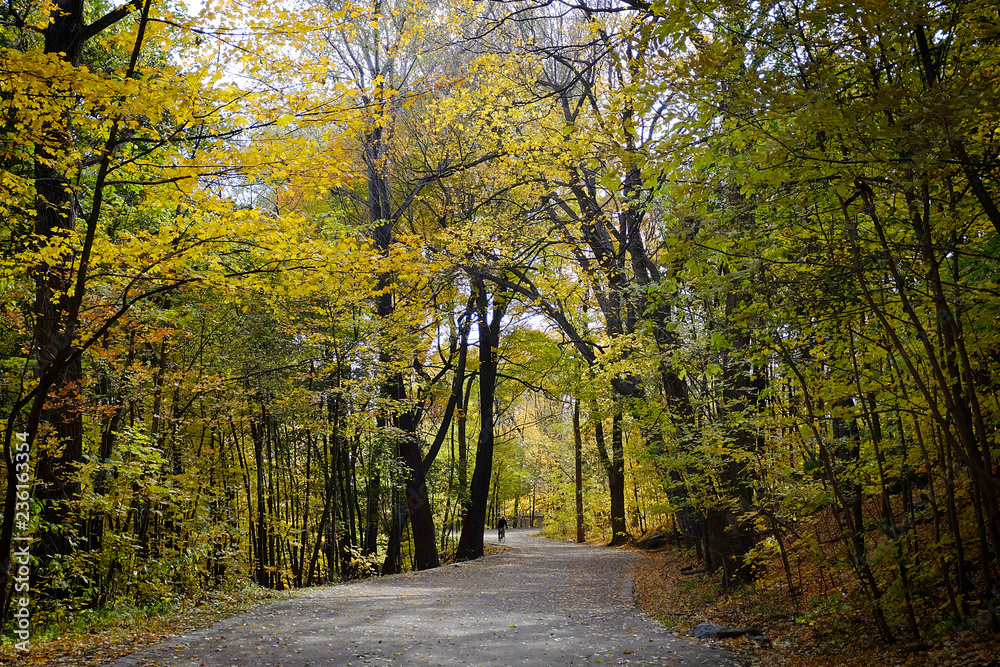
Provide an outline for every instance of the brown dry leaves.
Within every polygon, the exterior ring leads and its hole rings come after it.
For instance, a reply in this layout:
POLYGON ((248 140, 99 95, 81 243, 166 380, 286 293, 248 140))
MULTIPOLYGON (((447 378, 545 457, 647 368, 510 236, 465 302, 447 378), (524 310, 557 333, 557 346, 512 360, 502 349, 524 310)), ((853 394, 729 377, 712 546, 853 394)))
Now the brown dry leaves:
POLYGON ((761 596, 751 589, 740 593, 727 594, 723 589, 720 577, 704 573, 693 554, 667 546, 659 551, 646 552, 636 571, 634 593, 637 604, 647 613, 682 635, 690 635, 699 622, 710 622, 734 626, 750 626, 762 629, 771 646, 762 646, 748 639, 725 640, 725 646, 746 656, 753 665, 761 667, 830 667, 836 665, 845 667, 900 666, 982 667, 1000 664, 1000 644, 996 637, 980 636, 970 632, 959 632, 923 642, 901 642, 892 646, 886 646, 877 641, 874 625, 858 618, 852 631, 839 633, 795 622, 800 612, 791 596, 778 596, 774 586, 761 596), (696 572, 682 575, 682 569, 696 572))

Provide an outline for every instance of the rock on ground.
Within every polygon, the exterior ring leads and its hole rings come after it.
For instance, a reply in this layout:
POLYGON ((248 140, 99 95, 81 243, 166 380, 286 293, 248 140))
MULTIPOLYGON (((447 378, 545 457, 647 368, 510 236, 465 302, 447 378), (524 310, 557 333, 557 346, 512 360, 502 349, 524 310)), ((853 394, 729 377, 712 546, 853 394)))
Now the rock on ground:
POLYGON ((762 638, 763 634, 759 629, 747 627, 734 627, 705 622, 696 625, 693 635, 697 639, 723 639, 736 638, 744 636, 749 636, 762 638))

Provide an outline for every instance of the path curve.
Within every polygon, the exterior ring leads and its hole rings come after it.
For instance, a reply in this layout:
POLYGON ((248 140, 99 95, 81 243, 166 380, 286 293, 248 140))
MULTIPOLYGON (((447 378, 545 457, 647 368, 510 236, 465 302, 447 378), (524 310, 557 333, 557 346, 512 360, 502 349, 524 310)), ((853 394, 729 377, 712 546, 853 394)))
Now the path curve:
MULTIPOLYGON (((539 539, 525 530, 507 530, 507 551, 478 560, 425 571, 303 591, 295 596, 216 623, 213 627, 182 635, 159 646, 118 660, 113 667, 337 667, 371 665, 472 665, 490 667, 521 665, 740 665, 734 655, 675 635, 636 610, 631 593, 632 577, 639 554, 629 550, 601 548, 539 539)), ((495 531, 487 536, 495 542, 495 531)))

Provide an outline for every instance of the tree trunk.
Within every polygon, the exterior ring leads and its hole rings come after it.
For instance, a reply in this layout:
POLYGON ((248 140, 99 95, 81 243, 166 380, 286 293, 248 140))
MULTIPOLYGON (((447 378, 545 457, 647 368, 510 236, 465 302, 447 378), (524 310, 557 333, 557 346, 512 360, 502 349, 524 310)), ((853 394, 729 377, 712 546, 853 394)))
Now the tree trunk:
POLYGON ((625 511, 625 494, 624 461, 622 437, 622 414, 619 407, 615 407, 612 419, 612 449, 609 457, 602 418, 594 405, 590 413, 595 427, 595 441, 600 461, 608 477, 612 538, 608 546, 617 546, 627 543, 631 538, 627 530, 625 511))
POLYGON ((405 487, 406 499, 406 506, 408 510, 414 542, 414 552, 416 569, 421 570, 435 568, 440 565, 436 541, 436 536, 420 447, 415 437, 406 437, 399 443, 400 455, 410 471, 405 487))
POLYGON ((486 292, 484 279, 473 276, 473 287, 475 291, 479 338, 480 421, 481 427, 478 441, 475 466, 471 482, 469 510, 463 526, 456 555, 457 560, 471 560, 483 556, 483 543, 492 474, 493 452, 495 440, 494 427, 494 402, 497 380, 499 341, 501 321, 509 302, 508 297, 493 295, 493 314, 490 320, 489 296, 486 292))
POLYGON ((584 520, 583 489, 582 458, 582 438, 580 424, 580 415, 579 398, 574 398, 573 422, 575 465, 575 494, 576 516, 576 538, 578 543, 586 542, 584 520))
MULTIPOLYGON (((425 478, 422 453, 416 431, 420 420, 420 408, 412 408, 400 415, 379 417, 379 428, 393 427, 402 431, 402 436, 394 437, 397 454, 409 470, 405 485, 406 505, 410 519, 418 570, 439 567, 439 561, 432 513, 425 478)), ((388 252, 393 242, 393 226, 388 177, 385 172, 384 158, 385 146, 381 127, 374 127, 366 139, 366 162, 368 170, 369 214, 371 220, 376 226, 373 234, 376 247, 383 253, 388 252)), ((405 404, 407 398, 406 383, 401 373, 391 369, 383 384, 382 394, 392 406, 390 411, 405 404)), ((376 298, 376 309, 379 320, 386 323, 395 311, 394 295, 387 290, 376 298)), ((388 349, 384 348, 380 353, 380 362, 388 371, 396 361, 388 349)), ((390 533, 390 550, 398 551, 399 545, 392 540, 401 540, 401 530, 394 528, 390 533)), ((390 277, 383 274, 380 278, 380 289, 386 290, 390 277)))
MULTIPOLYGON (((78 309, 71 303, 73 292, 73 259, 67 252, 52 264, 37 266, 35 276, 36 353, 40 372, 55 371, 50 387, 39 398, 42 403, 35 432, 36 485, 34 495, 40 504, 37 544, 33 549, 38 565, 32 570, 33 588, 40 584, 44 594, 53 593, 45 587, 49 567, 73 553, 76 511, 81 489, 76 472, 82 457, 82 409, 79 403, 83 375, 80 356, 67 354, 75 342, 78 309)), ((59 163, 59 153, 71 147, 71 130, 67 118, 65 123, 47 128, 53 148, 37 145, 34 169, 36 195, 35 232, 43 244, 66 231, 75 229, 77 221, 74 187, 49 162, 59 163)), ((70 65, 79 66, 83 47, 81 39, 84 24, 82 0, 57 0, 52 12, 52 21, 44 31, 45 54, 60 54, 70 65)))
POLYGON ((610 546, 617 546, 628 543, 631 539, 627 526, 626 518, 624 461, 622 412, 617 407, 612 418, 612 456, 608 470, 612 535, 610 546))

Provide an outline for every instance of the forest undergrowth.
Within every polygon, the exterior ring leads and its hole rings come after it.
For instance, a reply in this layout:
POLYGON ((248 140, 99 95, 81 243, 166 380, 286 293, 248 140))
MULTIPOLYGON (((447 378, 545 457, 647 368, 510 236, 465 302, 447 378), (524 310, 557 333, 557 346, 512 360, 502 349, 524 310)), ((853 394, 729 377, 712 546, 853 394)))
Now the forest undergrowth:
POLYGON ((645 551, 637 569, 634 585, 635 602, 642 610, 682 636, 691 636, 698 623, 706 622, 735 627, 754 627, 766 637, 762 641, 746 637, 718 642, 744 656, 756 667, 862 667, 867 665, 902 666, 976 667, 1000 664, 1000 638, 970 622, 970 628, 943 630, 939 634, 918 639, 905 638, 890 646, 880 640, 867 615, 851 611, 853 600, 846 573, 827 572, 823 582, 815 570, 800 578, 796 595, 790 594, 779 562, 764 563, 756 583, 726 590, 720 573, 707 573, 692 549, 669 545, 657 550, 645 551), (832 603, 838 596, 843 600, 840 606, 832 603))

